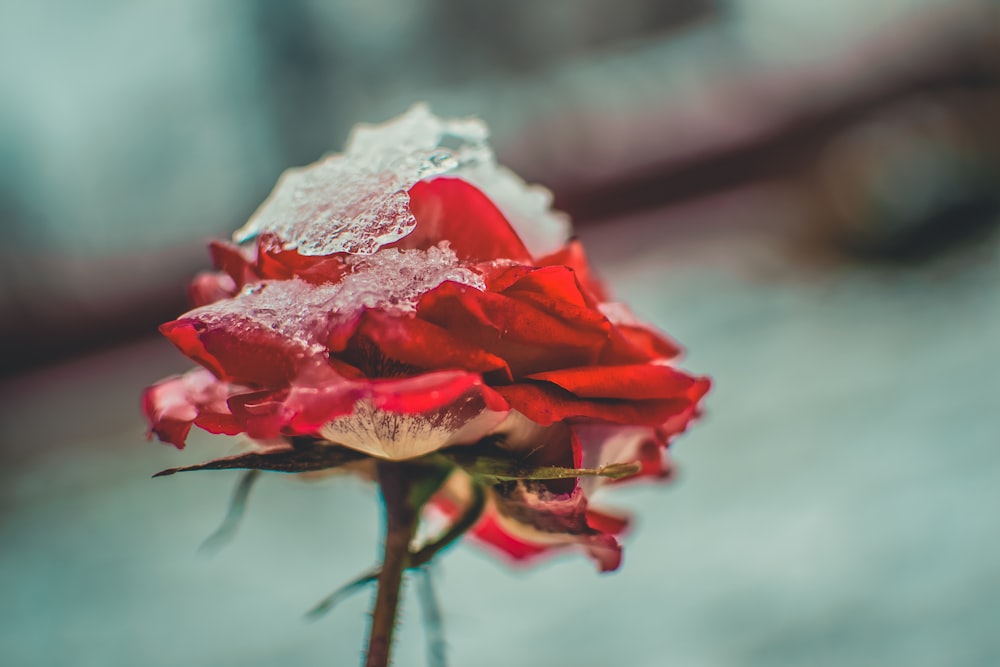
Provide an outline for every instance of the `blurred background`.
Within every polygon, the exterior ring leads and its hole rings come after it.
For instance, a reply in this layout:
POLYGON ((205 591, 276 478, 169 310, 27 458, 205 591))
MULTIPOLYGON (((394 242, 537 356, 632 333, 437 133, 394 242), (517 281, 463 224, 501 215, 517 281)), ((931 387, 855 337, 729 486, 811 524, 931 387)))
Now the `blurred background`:
MULTIPOLYGON (((353 123, 386 120, 423 99, 440 115, 477 115, 489 122, 500 161, 554 191, 558 207, 570 213, 596 264, 621 298, 690 347, 686 367, 716 378, 705 421, 674 445, 681 476, 672 486, 625 489, 604 501, 638 514, 621 573, 599 578, 581 556, 516 573, 465 545, 447 556, 436 571, 454 665, 1000 665, 1000 3, 989 0, 545 0, 349 0, 101 2, 0 0, 0 497, 0 660, 6 665, 354 665, 362 643, 367 597, 359 596, 316 625, 300 621, 310 604, 372 563, 379 530, 374 490, 347 479, 306 485, 279 475, 262 481, 237 541, 212 559, 195 549, 221 518, 234 476, 212 472, 150 481, 155 470, 213 457, 230 444, 200 435, 184 453, 144 442, 137 397, 144 385, 189 366, 154 330, 186 309, 186 282, 209 262, 203 243, 239 227, 268 193, 282 170, 340 149, 353 123)), ((408 603, 397 664, 425 664, 417 605, 408 603)))

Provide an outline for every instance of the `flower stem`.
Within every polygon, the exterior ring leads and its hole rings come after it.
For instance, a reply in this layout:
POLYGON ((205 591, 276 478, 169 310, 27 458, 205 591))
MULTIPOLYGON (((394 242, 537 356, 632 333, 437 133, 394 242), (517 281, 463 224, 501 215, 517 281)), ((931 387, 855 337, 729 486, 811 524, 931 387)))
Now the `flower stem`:
POLYGON ((386 532, 382 565, 378 578, 378 588, 372 618, 371 630, 365 667, 388 667, 393 631, 395 626, 403 574, 408 565, 410 544, 417 525, 418 509, 411 505, 410 494, 416 478, 409 470, 407 464, 379 461, 378 466, 378 478, 385 507, 386 532))

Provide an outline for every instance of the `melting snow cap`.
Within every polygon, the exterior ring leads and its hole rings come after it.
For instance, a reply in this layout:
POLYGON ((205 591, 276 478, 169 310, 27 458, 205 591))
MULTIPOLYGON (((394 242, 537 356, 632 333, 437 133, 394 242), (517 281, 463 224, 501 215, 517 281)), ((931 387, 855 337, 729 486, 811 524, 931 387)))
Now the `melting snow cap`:
POLYGON ((511 171, 497 165, 494 154, 487 142, 488 130, 480 119, 443 119, 433 115, 425 104, 416 104, 402 115, 381 125, 359 125, 353 130, 343 153, 330 155, 311 165, 286 170, 268 198, 233 237, 238 244, 248 241, 263 233, 272 233, 301 255, 322 256, 343 252, 367 256, 413 232, 416 222, 409 208, 408 190, 418 181, 446 174, 465 179, 482 190, 505 213, 532 253, 539 256, 557 250, 570 235, 568 218, 550 210, 551 194, 542 187, 528 186, 511 171))

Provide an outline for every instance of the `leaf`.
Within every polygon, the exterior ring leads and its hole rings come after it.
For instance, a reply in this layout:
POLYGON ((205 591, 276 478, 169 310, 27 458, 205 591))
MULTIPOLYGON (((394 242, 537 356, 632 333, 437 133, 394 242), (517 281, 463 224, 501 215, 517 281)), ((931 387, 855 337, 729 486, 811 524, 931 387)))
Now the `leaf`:
POLYGON ((214 460, 190 466, 166 469, 157 473, 152 477, 168 476, 180 472, 203 470, 238 469, 252 469, 291 473, 323 470, 339 467, 366 458, 365 454, 337 445, 327 444, 298 444, 294 447, 277 451, 264 453, 249 453, 214 460))
POLYGON ((251 469, 242 474, 232 494, 226 515, 219 527, 200 545, 199 550, 203 552, 216 552, 233 538, 244 514, 247 500, 253 487, 261 475, 261 471, 257 469, 251 469))
POLYGON ((529 466, 513 459, 487 456, 471 456, 458 452, 448 452, 446 455, 473 477, 485 483, 493 485, 505 482, 524 480, 545 480, 568 479, 584 476, 596 476, 620 479, 638 474, 643 469, 640 462, 615 463, 595 468, 573 468, 558 466, 529 466))
POLYGON ((353 594, 361 590, 367 585, 376 581, 381 570, 377 568, 376 569, 363 573, 353 580, 345 584, 321 600, 312 608, 306 614, 307 620, 313 621, 317 620, 335 607, 339 603, 353 594))

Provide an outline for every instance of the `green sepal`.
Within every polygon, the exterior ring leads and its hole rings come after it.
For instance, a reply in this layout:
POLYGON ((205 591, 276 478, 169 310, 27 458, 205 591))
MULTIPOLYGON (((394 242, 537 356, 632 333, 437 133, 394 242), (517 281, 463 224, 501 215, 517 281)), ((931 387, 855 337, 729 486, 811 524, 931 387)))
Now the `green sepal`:
POLYGON ((595 468, 570 468, 558 466, 530 466, 511 459, 487 456, 471 456, 463 452, 453 451, 446 455, 472 477, 482 483, 490 485, 522 480, 546 480, 569 479, 585 476, 598 476, 613 479, 620 479, 633 476, 642 471, 640 462, 615 463, 595 468))

